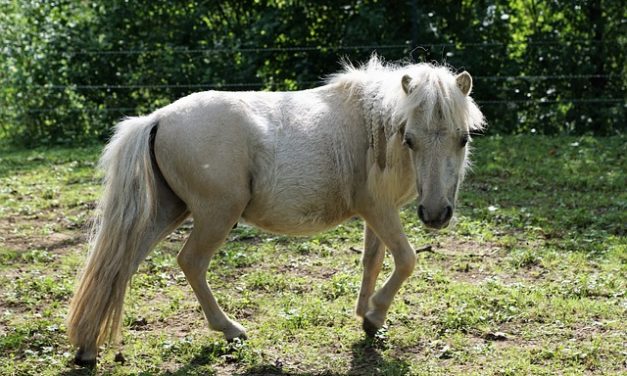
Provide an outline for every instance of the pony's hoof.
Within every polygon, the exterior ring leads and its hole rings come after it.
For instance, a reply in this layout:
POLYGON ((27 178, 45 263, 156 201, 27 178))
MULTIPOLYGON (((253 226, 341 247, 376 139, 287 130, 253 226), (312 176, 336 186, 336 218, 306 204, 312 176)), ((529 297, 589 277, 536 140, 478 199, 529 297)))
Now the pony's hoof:
POLYGON ((74 364, 80 367, 87 368, 93 368, 96 366, 97 362, 96 358, 91 359, 87 358, 88 359, 83 358, 84 352, 83 350, 78 350, 74 359, 74 364))
POLYGON ((87 368, 92 368, 96 367, 96 357, 97 353, 93 353, 93 358, 88 355, 92 355, 91 354, 85 355, 87 352, 83 346, 76 351, 76 355, 74 358, 74 364, 75 364, 80 367, 87 368))
POLYGON ((364 316, 362 324, 362 328, 364 331, 367 337, 372 338, 375 336, 378 331, 379 331, 380 327, 376 325, 365 316, 364 316))
POLYGON ((238 335, 231 338, 228 338, 226 339, 229 344, 236 342, 242 342, 248 339, 246 333, 242 333, 238 335))
POLYGON ((240 324, 234 321, 231 321, 231 325, 227 329, 222 331, 225 338, 229 343, 239 340, 239 341, 243 341, 247 339, 246 331, 244 327, 240 324))
POLYGON ((121 352, 118 352, 115 356, 114 361, 123 365, 125 364, 126 360, 124 356, 121 352))

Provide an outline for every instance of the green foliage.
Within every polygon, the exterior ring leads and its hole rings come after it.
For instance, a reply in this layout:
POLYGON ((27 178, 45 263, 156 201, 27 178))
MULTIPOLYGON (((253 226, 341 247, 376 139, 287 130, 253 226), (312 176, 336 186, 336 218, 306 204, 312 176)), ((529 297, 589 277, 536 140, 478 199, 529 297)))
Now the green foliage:
POLYGON ((2 1, 0 28, 3 40, 0 64, 0 136, 15 144, 31 146, 50 144, 81 144, 108 139, 110 127, 124 115, 144 114, 192 92, 214 88, 237 90, 293 90, 316 86, 323 77, 338 70, 341 58, 364 62, 374 50, 389 60, 435 61, 470 71, 475 77, 474 95, 487 115, 491 133, 575 133, 612 134, 621 132, 625 122, 624 91, 625 34, 621 30, 622 1, 544 2, 512 0, 446 2, 386 1, 369 0, 342 2, 251 1, 131 2, 119 0, 103 2, 61 1, 2 1))
POLYGON ((0 58, 0 69, 5 73, 1 77, 0 103, 2 103, 0 114, 0 125, 3 133, 14 142, 27 145, 78 142, 93 138, 99 134, 95 125, 104 121, 97 113, 84 110, 94 105, 83 94, 69 87, 57 89, 52 85, 71 85, 80 83, 81 78, 88 75, 91 69, 86 63, 73 60, 71 51, 86 38, 85 31, 92 18, 92 14, 84 2, 7 1, 2 1, 3 11, 0 17, 0 32, 3 36, 2 54, 0 58), (54 108, 55 112, 44 112, 42 108, 54 108))

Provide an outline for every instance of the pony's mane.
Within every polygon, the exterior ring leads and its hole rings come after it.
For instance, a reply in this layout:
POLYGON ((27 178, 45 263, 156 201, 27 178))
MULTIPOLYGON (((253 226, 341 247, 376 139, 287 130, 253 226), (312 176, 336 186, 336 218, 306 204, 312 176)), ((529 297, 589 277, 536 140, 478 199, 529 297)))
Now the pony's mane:
POLYGON ((372 128, 382 127, 388 137, 402 125, 412 112, 417 116, 421 125, 428 127, 439 127, 444 126, 454 130, 463 125, 468 126, 468 131, 482 129, 484 125, 484 117, 472 98, 463 94, 457 87, 455 74, 447 67, 424 63, 404 65, 385 62, 374 54, 368 62, 358 67, 347 61, 343 62, 343 71, 329 77, 327 82, 332 85, 337 85, 345 90, 350 98, 356 98, 361 104, 366 118, 372 128), (401 81, 404 74, 411 77, 411 90, 408 96, 403 90, 401 81))

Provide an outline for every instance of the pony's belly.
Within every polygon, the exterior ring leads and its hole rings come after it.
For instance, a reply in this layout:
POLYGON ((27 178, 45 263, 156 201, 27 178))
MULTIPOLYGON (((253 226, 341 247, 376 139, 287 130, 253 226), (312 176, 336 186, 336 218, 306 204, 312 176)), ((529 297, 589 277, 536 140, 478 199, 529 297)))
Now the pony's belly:
POLYGON ((245 222, 266 231, 279 234, 294 235, 310 235, 324 231, 341 223, 355 214, 335 207, 333 211, 324 206, 318 207, 310 206, 307 210, 307 207, 290 207, 281 203, 276 202, 270 205, 256 204, 252 202, 243 213, 242 218, 245 222))
POLYGON ((274 221, 256 221, 243 217, 245 223, 249 224, 268 232, 276 234, 299 236, 307 236, 319 233, 329 229, 342 222, 342 220, 336 223, 330 224, 311 223, 305 224, 281 223, 274 221))

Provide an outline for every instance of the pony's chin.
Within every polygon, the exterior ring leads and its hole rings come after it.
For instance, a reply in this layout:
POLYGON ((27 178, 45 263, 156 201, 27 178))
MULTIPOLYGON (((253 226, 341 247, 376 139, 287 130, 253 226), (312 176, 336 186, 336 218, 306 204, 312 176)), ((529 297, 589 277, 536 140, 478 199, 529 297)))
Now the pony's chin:
POLYGON ((454 214, 451 218, 446 221, 441 223, 433 222, 427 222, 421 221, 424 227, 429 230, 431 231, 435 231, 442 230, 442 229, 455 227, 458 222, 457 218, 454 214))
POLYGON ((447 228, 451 224, 451 220, 441 223, 435 223, 431 222, 427 223, 428 222, 422 222, 425 227, 430 230, 435 230, 435 231, 447 228))

